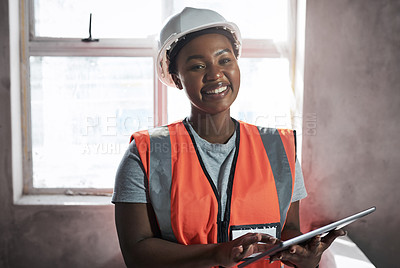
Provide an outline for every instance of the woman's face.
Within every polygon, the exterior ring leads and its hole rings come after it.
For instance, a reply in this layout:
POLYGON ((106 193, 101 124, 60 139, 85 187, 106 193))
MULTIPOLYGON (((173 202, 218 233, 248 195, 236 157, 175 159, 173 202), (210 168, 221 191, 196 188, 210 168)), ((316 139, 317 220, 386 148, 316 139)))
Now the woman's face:
POLYGON ((204 34, 192 40, 181 49, 176 59, 177 73, 173 78, 179 89, 184 89, 191 103, 192 109, 192 114, 208 114, 212 115, 226 111, 228 111, 237 96, 240 84, 240 71, 233 50, 231 43, 226 36, 218 34, 204 34))

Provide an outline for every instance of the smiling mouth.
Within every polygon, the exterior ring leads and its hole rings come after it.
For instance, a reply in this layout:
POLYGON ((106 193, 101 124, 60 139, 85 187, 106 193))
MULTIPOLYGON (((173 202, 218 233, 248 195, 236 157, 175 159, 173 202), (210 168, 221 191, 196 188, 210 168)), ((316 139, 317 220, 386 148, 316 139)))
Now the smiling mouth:
POLYGON ((209 90, 202 93, 209 95, 218 94, 219 94, 227 90, 228 88, 228 86, 222 86, 224 87, 215 88, 217 89, 209 90))

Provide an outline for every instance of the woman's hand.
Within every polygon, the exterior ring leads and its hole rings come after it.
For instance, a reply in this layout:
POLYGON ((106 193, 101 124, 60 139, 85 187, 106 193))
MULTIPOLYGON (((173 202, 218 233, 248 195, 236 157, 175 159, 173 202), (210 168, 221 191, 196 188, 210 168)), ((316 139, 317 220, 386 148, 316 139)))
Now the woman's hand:
POLYGON ((227 267, 231 267, 236 265, 241 260, 248 257, 252 254, 265 251, 277 243, 278 239, 275 238, 266 234, 254 233, 248 233, 232 241, 218 244, 215 249, 217 262, 222 266, 227 267))
POLYGON ((288 250, 280 252, 270 258, 270 262, 278 260, 282 261, 285 264, 292 267, 294 266, 298 268, 313 268, 317 267, 320 261, 322 254, 332 243, 338 236, 342 236, 347 235, 345 231, 341 229, 337 230, 333 230, 323 237, 317 236, 310 240, 307 244, 303 245, 296 245, 289 248, 288 250))

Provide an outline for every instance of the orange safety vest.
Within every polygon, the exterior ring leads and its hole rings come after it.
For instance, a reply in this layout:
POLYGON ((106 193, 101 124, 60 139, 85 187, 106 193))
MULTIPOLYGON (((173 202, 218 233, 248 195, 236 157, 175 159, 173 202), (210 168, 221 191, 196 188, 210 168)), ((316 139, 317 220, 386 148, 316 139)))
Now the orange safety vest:
MULTIPOLYGON (((261 226, 265 228, 276 227, 276 237, 280 238, 280 234, 283 228, 291 201, 295 176, 294 172, 296 155, 294 130, 288 130, 258 127, 246 123, 240 122, 236 130, 236 148, 227 189, 227 202, 224 220, 221 220, 221 205, 220 196, 216 187, 212 181, 197 150, 194 139, 185 120, 165 126, 158 127, 148 131, 141 131, 133 134, 130 140, 134 139, 148 179, 148 191, 163 239, 186 245, 197 244, 208 244, 229 241, 232 231, 236 228, 253 228, 261 226)), ((280 262, 274 262, 271 266, 267 261, 259 261, 249 267, 280 267, 280 262)))

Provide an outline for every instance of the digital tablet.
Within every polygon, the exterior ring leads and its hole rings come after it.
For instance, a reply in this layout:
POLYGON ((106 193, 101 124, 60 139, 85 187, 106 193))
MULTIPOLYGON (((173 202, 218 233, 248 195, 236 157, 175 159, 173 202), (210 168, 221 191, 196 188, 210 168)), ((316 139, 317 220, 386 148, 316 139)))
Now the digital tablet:
POLYGON ((370 208, 352 215, 342 219, 319 228, 288 240, 280 242, 280 243, 266 251, 252 258, 248 259, 239 265, 237 266, 240 268, 244 267, 252 263, 265 257, 266 256, 270 256, 288 248, 293 245, 297 245, 303 243, 312 238, 318 235, 326 235, 330 231, 339 229, 355 221, 360 218, 365 216, 375 211, 377 207, 372 207, 370 208))

